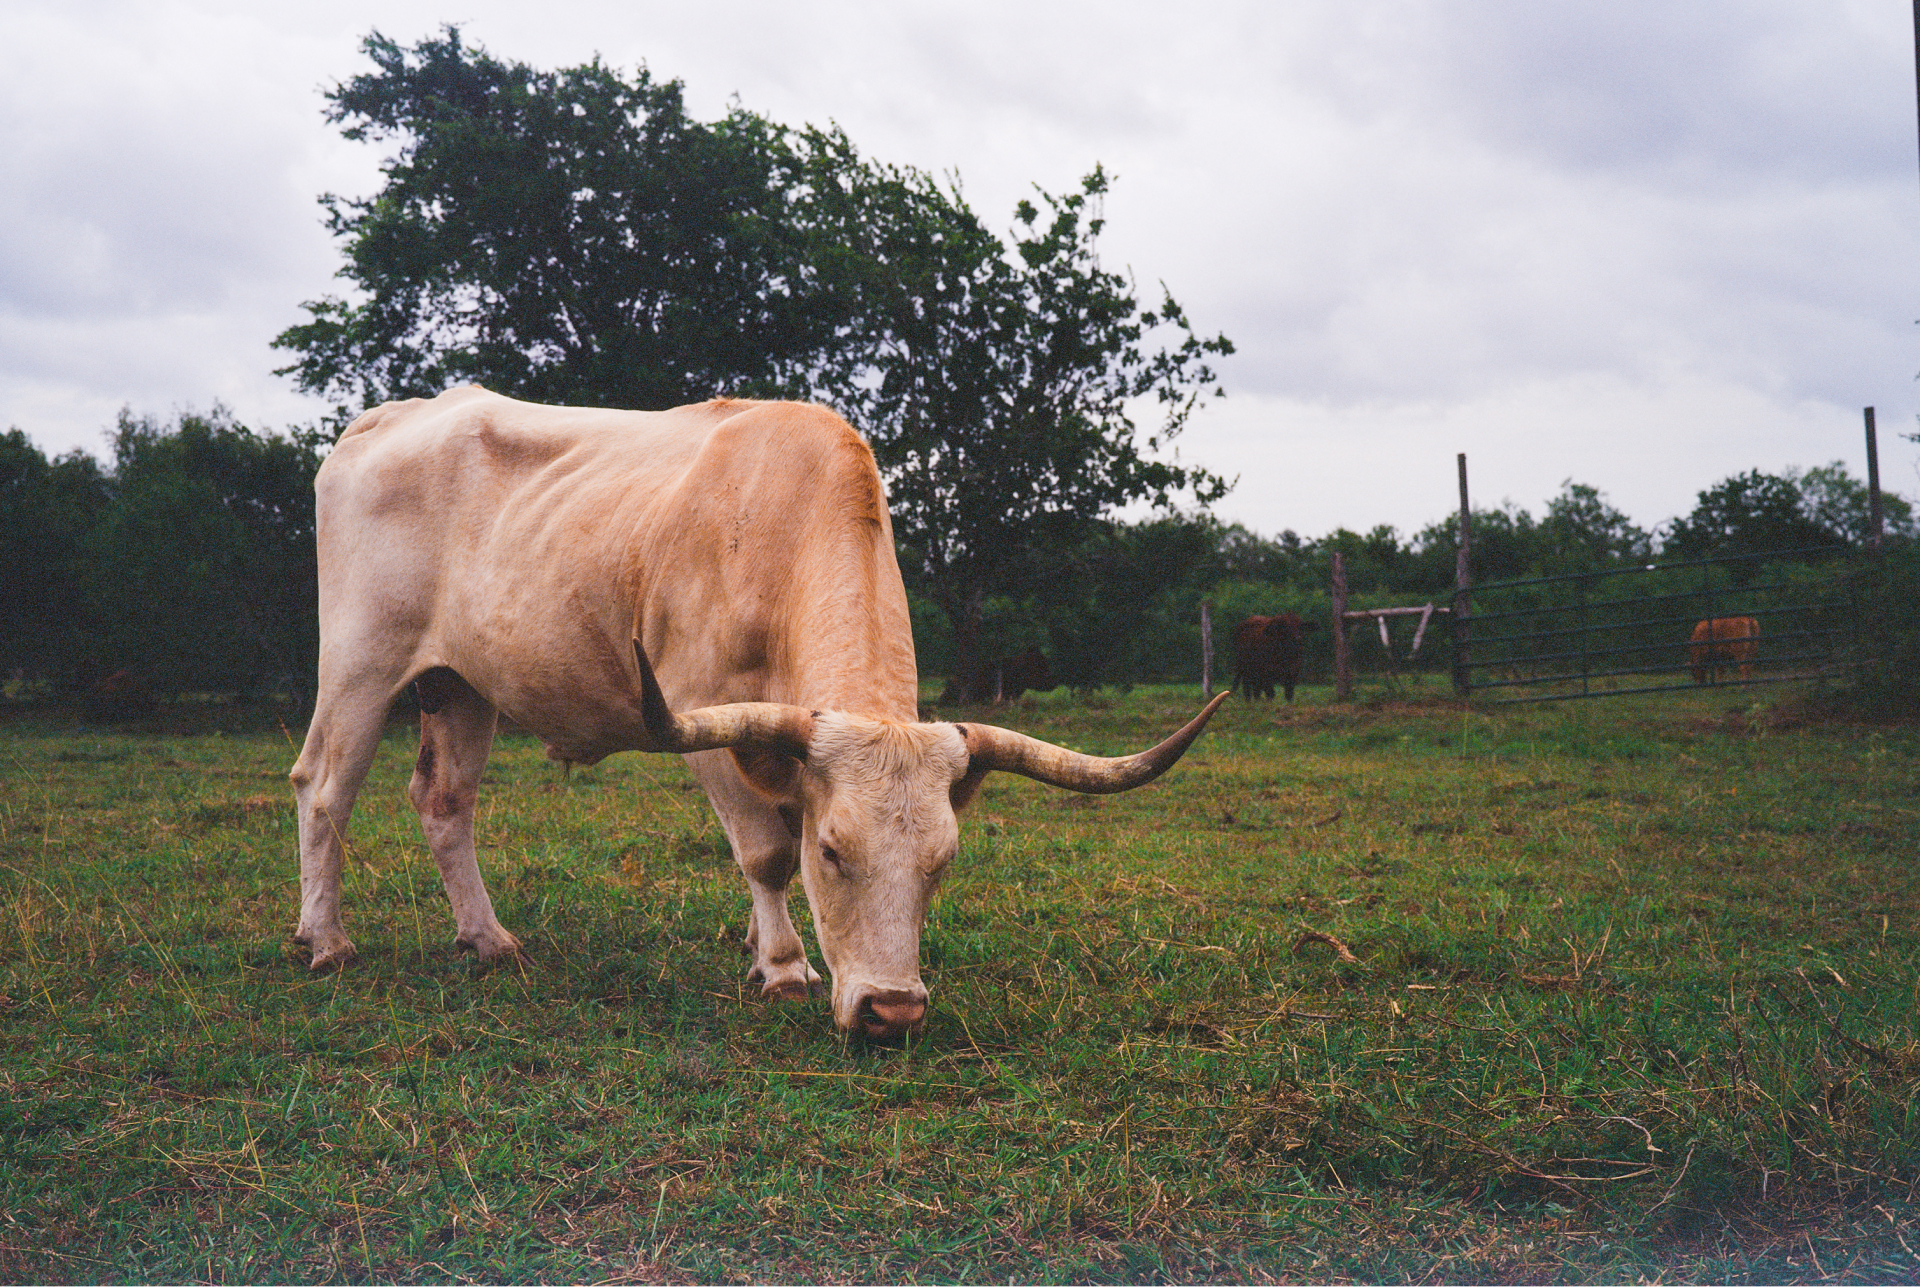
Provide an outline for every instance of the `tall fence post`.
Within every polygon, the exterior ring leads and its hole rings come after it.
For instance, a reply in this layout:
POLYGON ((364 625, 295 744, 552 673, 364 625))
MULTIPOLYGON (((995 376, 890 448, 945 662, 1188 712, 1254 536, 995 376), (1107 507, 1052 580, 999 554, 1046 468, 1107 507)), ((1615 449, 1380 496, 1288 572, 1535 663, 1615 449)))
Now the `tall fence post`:
POLYGON ((1470 598, 1470 514, 1466 455, 1463 451, 1457 457, 1459 497, 1460 503, 1456 560, 1456 579, 1450 617, 1454 646, 1454 689, 1459 696, 1466 697, 1471 693, 1469 608, 1470 598))
MULTIPOLYGON (((1878 466, 1875 409, 1870 406, 1864 409, 1865 435, 1870 508, 1868 542, 1869 553, 1877 555, 1881 552, 1884 538, 1884 518, 1878 466)), ((1920 0, 1916 0, 1917 16, 1920 16, 1920 0)))
POLYGON ((1592 631, 1590 583, 1584 579, 1577 583, 1578 587, 1579 619, 1579 643, 1581 675, 1581 688, 1583 697, 1591 693, 1590 683, 1592 675, 1592 631))
POLYGON ((1200 606, 1200 632, 1201 636, 1203 700, 1212 697, 1212 672, 1214 655, 1212 637, 1210 601, 1203 599, 1200 606))
MULTIPOLYGON (((1704 620, 1711 624, 1719 618, 1718 589, 1714 583, 1715 564, 1708 563, 1702 566, 1705 606, 1704 620)), ((1710 687, 1717 683, 1720 667, 1713 665, 1715 651, 1711 645, 1711 631, 1713 627, 1709 624, 1709 637, 1707 646, 1700 650, 1700 656, 1709 663, 1705 668, 1705 684, 1710 687)), ((1689 664, 1697 684, 1702 682, 1699 676, 1703 672, 1692 664, 1697 645, 1689 645, 1688 652, 1689 664)))
POLYGON ((1348 643, 1346 615, 1348 594, 1343 555, 1336 551, 1332 557, 1331 588, 1330 592, 1333 639, 1336 700, 1344 702, 1351 699, 1353 684, 1351 662, 1348 643))

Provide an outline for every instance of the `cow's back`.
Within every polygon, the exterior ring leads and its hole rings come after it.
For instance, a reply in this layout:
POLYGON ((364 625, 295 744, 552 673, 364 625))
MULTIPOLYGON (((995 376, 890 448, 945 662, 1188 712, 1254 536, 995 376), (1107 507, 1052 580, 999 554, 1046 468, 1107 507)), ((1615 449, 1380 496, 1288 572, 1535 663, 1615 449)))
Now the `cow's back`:
POLYGON ((550 591, 562 576, 574 611, 591 586, 608 588, 624 558, 616 526, 634 524, 632 499, 660 492, 682 474, 708 432, 707 416, 546 407, 522 403, 470 386, 431 399, 386 404, 357 418, 322 465, 315 484, 322 627, 377 623, 382 629, 476 636, 476 644, 504 626, 525 633, 557 606, 550 591))
POLYGON ((722 400, 658 413, 537 406, 470 387, 370 411, 350 426, 316 478, 323 654, 335 649, 409 650, 408 672, 451 666, 503 711, 586 760, 637 734, 632 639, 643 636, 667 695, 678 705, 728 700, 796 700, 824 706, 849 694, 819 691, 817 649, 837 638, 857 657, 841 665, 874 681, 876 664, 912 710, 912 640, 878 480, 865 444, 838 418, 815 406, 722 400), (907 633, 903 643, 846 637, 848 620, 876 618, 907 633))

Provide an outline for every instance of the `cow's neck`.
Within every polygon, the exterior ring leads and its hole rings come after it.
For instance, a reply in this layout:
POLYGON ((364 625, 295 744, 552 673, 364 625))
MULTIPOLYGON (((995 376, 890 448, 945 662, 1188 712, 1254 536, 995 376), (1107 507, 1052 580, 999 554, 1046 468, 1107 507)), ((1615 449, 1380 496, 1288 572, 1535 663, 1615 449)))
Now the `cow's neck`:
POLYGON ((787 637, 785 673, 769 676, 774 686, 788 688, 790 695, 779 699, 820 709, 834 709, 883 718, 910 720, 917 718, 917 674, 906 598, 892 554, 890 534, 883 533, 885 550, 857 549, 837 562, 809 569, 813 592, 794 605, 787 637))

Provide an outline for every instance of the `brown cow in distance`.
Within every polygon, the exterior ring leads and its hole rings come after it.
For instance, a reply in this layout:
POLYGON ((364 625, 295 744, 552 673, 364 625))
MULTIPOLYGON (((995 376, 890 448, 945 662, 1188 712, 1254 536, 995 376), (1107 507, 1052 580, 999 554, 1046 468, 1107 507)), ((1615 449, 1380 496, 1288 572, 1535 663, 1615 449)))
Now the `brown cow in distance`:
POLYGON ((1236 670, 1235 685, 1248 700, 1257 697, 1273 698, 1276 684, 1284 690, 1286 700, 1291 703, 1303 666, 1303 633, 1308 627, 1296 613, 1289 611, 1273 616, 1252 616, 1243 621, 1233 632, 1236 670))
POLYGON ((1740 679, 1750 679, 1752 661, 1756 655, 1760 630, 1757 619, 1742 616, 1706 619, 1698 622, 1691 632, 1689 660, 1693 683, 1704 684, 1717 681, 1719 669, 1737 665, 1740 679))
POLYGON ((939 700, 938 705, 977 704, 1014 700, 1028 691, 1047 692, 1058 686, 1052 675, 1047 657, 1036 647, 1031 647, 1015 657, 999 659, 989 664, 977 664, 969 675, 951 678, 939 700))

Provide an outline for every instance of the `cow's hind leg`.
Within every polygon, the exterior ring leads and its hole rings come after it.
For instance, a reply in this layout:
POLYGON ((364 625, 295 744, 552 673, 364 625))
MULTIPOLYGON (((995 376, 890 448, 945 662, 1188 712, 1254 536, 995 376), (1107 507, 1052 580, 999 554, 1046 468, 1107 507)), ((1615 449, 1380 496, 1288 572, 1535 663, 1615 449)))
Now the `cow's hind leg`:
POLYGON ((499 924, 477 865, 473 824, 477 790, 494 738, 497 710, 451 669, 437 668, 423 673, 415 683, 421 706, 420 748, 408 791, 449 898, 456 922, 456 943, 486 961, 516 955, 522 947, 518 939, 499 924))
POLYGON ((764 996, 804 997, 825 991, 823 980, 810 963, 788 909, 788 890, 799 863, 798 838, 781 817, 780 810, 746 782, 729 751, 712 751, 686 756, 688 764, 705 788, 749 886, 752 906, 745 942, 755 957, 748 978, 760 982, 764 996))
POLYGON ((382 686, 357 689, 322 687, 304 745, 290 776, 295 791, 300 851, 301 910, 294 938, 312 949, 311 969, 320 971, 346 964, 356 953, 341 921, 341 876, 349 821, 358 793, 379 744, 392 694, 382 686))

